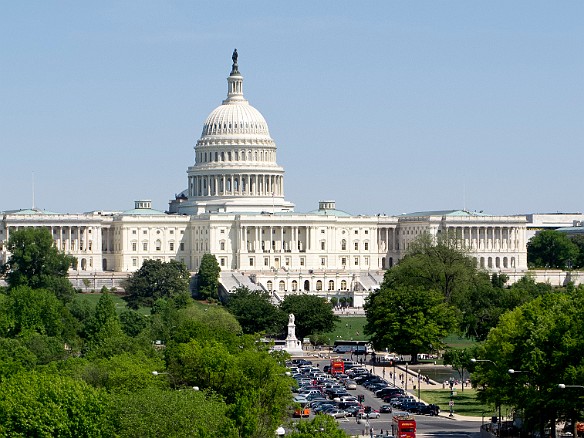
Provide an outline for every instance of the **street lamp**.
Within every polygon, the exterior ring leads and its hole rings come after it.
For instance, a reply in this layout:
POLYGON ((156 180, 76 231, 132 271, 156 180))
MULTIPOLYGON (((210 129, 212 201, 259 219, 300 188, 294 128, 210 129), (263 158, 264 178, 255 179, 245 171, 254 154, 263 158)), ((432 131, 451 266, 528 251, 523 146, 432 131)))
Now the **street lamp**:
MULTIPOLYGON (((497 368, 499 368, 496 362, 493 361, 488 359, 480 359, 472 358, 469 360, 473 363, 487 362, 493 365, 497 368)), ((498 433, 500 434, 501 425, 502 421, 501 412, 501 404, 497 402, 498 408, 498 420, 497 418, 498 424, 498 433)), ((497 405, 496 408, 497 410, 497 405)))
POLYGON ((525 371, 519 370, 509 369, 508 372, 510 374, 527 373, 525 374, 529 373, 529 371, 525 371))
POLYGON ((450 412, 449 417, 453 417, 453 411, 454 401, 453 399, 454 393, 453 389, 454 385, 454 378, 452 377, 451 376, 449 380, 450 390, 450 400, 449 404, 450 408, 450 412))
POLYGON ((584 385, 568 385, 560 383, 559 385, 558 383, 558 388, 562 389, 571 388, 580 388, 584 389, 584 385))

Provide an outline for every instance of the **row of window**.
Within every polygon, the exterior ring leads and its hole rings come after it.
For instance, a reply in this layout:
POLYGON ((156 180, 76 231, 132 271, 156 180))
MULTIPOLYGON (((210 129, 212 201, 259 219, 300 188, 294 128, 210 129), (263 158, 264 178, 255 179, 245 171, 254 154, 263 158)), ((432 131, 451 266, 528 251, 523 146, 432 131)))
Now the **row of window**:
MULTIPOLYGON (((155 250, 157 251, 161 251, 162 249, 162 243, 159 239, 155 243, 155 250)), ((132 251, 137 251, 138 246, 138 242, 131 242, 132 251)), ((142 242, 142 250, 144 251, 148 251, 148 242, 142 242)), ((169 251, 174 251, 175 249, 175 242, 169 242, 169 251)), ((180 251, 184 251, 184 242, 180 242, 180 251)))
POLYGON ((214 162, 247 161, 275 161, 275 153, 270 151, 248 151, 242 151, 239 153, 236 151, 220 152, 216 151, 214 152, 199 152, 197 162, 214 162))
MULTIPOLYGON (((138 232, 137 229, 132 229, 132 233, 133 235, 137 235, 138 232)), ((149 230, 147 229, 143 229, 142 233, 145 235, 147 235, 149 230)), ((169 234, 173 235, 174 234, 174 230, 170 229, 172 230, 169 230, 169 234)), ((156 232, 156 234, 161 234, 161 230, 157 229, 156 232)), ((184 234, 184 230, 180 230, 180 234, 184 234)))
MULTIPOLYGON (((281 280, 278 283, 278 291, 282 292, 286 292, 286 285, 285 281, 281 280)), ((293 292, 298 291, 298 280, 292 280, 290 285, 293 292)), ((315 284, 316 291, 323 291, 323 281, 317 280, 315 284)), ((335 280, 328 280, 328 291, 335 291, 335 280)), ((347 290, 347 280, 341 280, 339 290, 343 291, 347 290)), ((274 286, 272 281, 268 280, 266 284, 268 291, 273 291, 274 286)), ((304 290, 310 290, 310 284, 308 280, 304 280, 304 290)))

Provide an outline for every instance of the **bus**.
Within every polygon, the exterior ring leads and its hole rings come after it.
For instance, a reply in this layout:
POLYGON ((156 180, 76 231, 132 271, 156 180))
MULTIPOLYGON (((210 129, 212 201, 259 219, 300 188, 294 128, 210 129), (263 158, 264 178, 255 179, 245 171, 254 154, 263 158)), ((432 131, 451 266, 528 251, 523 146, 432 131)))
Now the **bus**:
POLYGON ((359 341, 335 340, 333 350, 336 353, 350 353, 359 355, 362 354, 370 354, 374 351, 371 345, 368 341, 359 341))

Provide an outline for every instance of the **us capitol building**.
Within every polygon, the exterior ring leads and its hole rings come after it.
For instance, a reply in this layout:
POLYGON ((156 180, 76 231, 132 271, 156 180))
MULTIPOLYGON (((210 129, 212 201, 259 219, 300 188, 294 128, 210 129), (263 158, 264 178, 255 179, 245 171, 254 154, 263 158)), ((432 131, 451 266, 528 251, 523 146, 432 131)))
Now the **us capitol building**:
POLYGON ((235 50, 228 85, 227 98, 205 119, 201 136, 195 145, 194 163, 187 168, 187 188, 170 201, 168 212, 154 210, 148 200, 135 201, 134 208, 123 212, 96 211, 78 214, 62 214, 34 209, 3 211, 0 226, 0 264, 8 259, 6 243, 12 231, 28 227, 46 227, 52 233, 56 247, 78 259, 77 269, 70 272, 72 282, 90 279, 93 288, 116 285, 131 272, 138 270, 146 259, 175 260, 183 261, 190 271, 196 272, 205 253, 215 254, 221 268, 221 283, 227 292, 240 286, 270 291, 278 301, 287 294, 309 292, 324 296, 351 299, 354 306, 361 307, 368 292, 380 285, 384 272, 402 258, 413 240, 425 233, 455 235, 476 260, 477 265, 491 271, 518 275, 527 271, 526 216, 494 216, 461 210, 419 212, 397 216, 356 216, 337 209, 334 201, 319 201, 318 209, 305 213, 295 212, 293 203, 285 199, 284 170, 276 161, 277 148, 262 114, 247 102, 243 93, 243 77, 239 71, 235 50))

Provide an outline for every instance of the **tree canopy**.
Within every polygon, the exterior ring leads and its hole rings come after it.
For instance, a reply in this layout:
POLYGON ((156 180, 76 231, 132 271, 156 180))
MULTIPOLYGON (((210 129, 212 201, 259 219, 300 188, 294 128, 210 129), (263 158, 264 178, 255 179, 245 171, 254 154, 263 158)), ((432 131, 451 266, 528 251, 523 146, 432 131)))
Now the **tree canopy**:
POLYGON ((201 297, 206 298, 218 299, 219 277, 221 269, 215 256, 209 253, 203 255, 197 276, 198 292, 201 297))
POLYGON ((29 286, 34 289, 45 288, 51 290, 61 299, 65 301, 70 301, 74 294, 74 290, 67 278, 67 271, 76 264, 76 259, 60 251, 55 247, 52 235, 47 228, 25 228, 20 230, 12 231, 7 243, 7 249, 11 253, 7 263, 0 267, 0 275, 5 274, 7 282, 10 288, 21 286, 29 286))
POLYGON ((298 295, 287 295, 279 307, 286 315, 291 314, 295 314, 296 334, 300 340, 312 334, 334 331, 336 322, 340 320, 334 313, 331 304, 324 298, 306 294, 298 295))
POLYGON ((265 333, 271 335, 278 335, 284 331, 287 319, 286 313, 279 308, 272 304, 270 296, 267 292, 256 290, 252 291, 245 287, 241 287, 230 293, 225 307, 236 317, 242 328, 243 332, 247 334, 260 333, 265 333))
POLYGON ((530 239, 527 245, 528 264, 533 267, 565 269, 569 265, 575 265, 579 260, 579 247, 564 233, 554 230, 545 230, 540 232, 530 239))
POLYGON ((382 286, 379 290, 372 293, 368 299, 365 306, 367 321, 365 328, 365 333, 371 336, 371 340, 376 349, 383 349, 387 348, 398 353, 411 355, 413 361, 417 360, 417 353, 439 350, 443 344, 442 340, 455 327, 456 321, 454 310, 445 301, 442 292, 409 286, 393 288, 382 286))
POLYGON ((157 299, 162 298, 168 299, 172 298, 176 298, 182 295, 188 295, 189 291, 190 275, 184 263, 174 260, 167 262, 152 259, 145 260, 140 269, 131 275, 125 283, 124 288, 127 294, 124 299, 127 301, 129 308, 136 309, 142 306, 146 306, 151 307, 157 299))
POLYGON ((518 307, 502 316, 499 325, 490 332, 484 344, 480 359, 485 359, 491 362, 478 364, 473 376, 483 398, 496 404, 503 403, 516 407, 524 412, 526 425, 532 430, 542 430, 546 423, 554 423, 556 416, 569 419, 575 414, 574 407, 581 406, 579 399, 581 393, 567 390, 561 391, 558 387, 559 383, 581 385, 584 380, 584 357, 582 353, 584 346, 584 287, 579 287, 570 292, 551 292, 540 296, 518 307), (510 368, 516 371, 509 374, 510 368))

